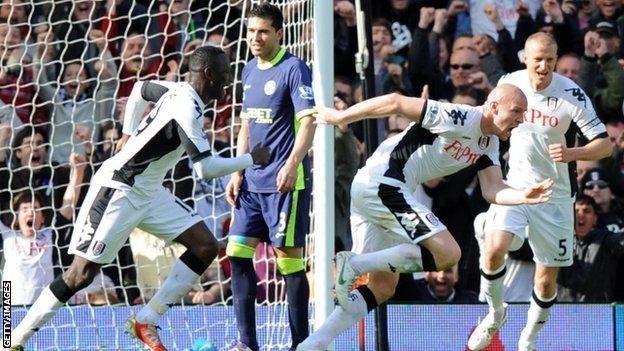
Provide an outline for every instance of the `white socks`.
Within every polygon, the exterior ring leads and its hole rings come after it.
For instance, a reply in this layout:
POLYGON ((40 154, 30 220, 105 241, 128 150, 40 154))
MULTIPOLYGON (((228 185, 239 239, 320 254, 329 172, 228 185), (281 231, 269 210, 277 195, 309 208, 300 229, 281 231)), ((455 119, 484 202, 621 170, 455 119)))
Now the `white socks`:
POLYGON ((169 304, 179 303, 184 295, 188 292, 197 281, 199 277, 195 272, 188 267, 185 263, 178 259, 175 263, 168 277, 154 296, 136 315, 137 321, 143 323, 156 324, 158 320, 169 308, 169 304))
POLYGON ((12 345, 20 345, 24 346, 28 340, 38 329, 55 316, 58 311, 64 304, 57 299, 48 286, 42 292, 35 302, 28 311, 25 317, 13 331, 12 334, 12 345))
POLYGON ((504 314, 504 305, 503 301, 504 293, 504 289, 503 282, 506 271, 506 267, 504 264, 492 272, 482 267, 481 270, 481 288, 484 292, 485 298, 489 306, 490 312, 494 313, 495 320, 500 320, 504 314))
POLYGON ((355 255, 350 260, 351 265, 357 273, 362 274, 369 272, 387 272, 406 273, 419 272, 423 271, 422 254, 420 246, 411 244, 401 244, 390 248, 369 253, 355 255))
POLYGON ((349 302, 345 310, 341 306, 337 306, 321 327, 314 331, 302 344, 307 347, 317 349, 326 349, 333 340, 344 331, 357 323, 360 319, 365 318, 368 312, 366 301, 356 288, 350 294, 349 302))
POLYGON ((551 307, 555 302, 557 294, 549 298, 543 298, 537 295, 534 290, 530 303, 527 319, 527 323, 521 334, 520 340, 529 343, 534 343, 537 339, 538 335, 548 318, 551 307))

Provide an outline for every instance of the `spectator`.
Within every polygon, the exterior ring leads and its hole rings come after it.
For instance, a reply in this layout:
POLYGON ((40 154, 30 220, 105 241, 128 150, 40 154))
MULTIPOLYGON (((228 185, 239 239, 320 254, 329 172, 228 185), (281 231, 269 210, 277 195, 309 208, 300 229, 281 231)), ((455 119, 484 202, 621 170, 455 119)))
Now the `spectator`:
MULTIPOLYGON (((579 28, 582 30, 589 28, 589 20, 594 17, 598 15, 599 11, 595 0, 581 0, 580 3, 580 7, 578 10, 578 14, 579 28)), ((571 1, 574 3, 578 3, 579 2, 571 1)))
POLYGON ((598 8, 598 14, 593 17, 589 20, 589 27, 591 28, 595 27, 599 23, 605 21, 615 21, 624 14, 622 10, 622 6, 620 2, 612 0, 595 0, 598 8))
MULTIPOLYGON (((406 56, 408 48, 412 39, 411 35, 418 23, 419 17, 414 15, 419 11, 418 5, 408 0, 390 0, 388 1, 378 1, 375 11, 375 16, 387 19, 393 39, 392 44, 398 54, 402 56, 406 56)), ((437 5, 437 7, 445 7, 445 2, 438 0, 427 1, 427 6, 437 5)))
POLYGON ((396 54, 396 48, 392 45, 392 41, 389 22, 383 18, 373 19, 373 41, 374 61, 375 83, 375 94, 380 95, 394 89, 404 89, 413 94, 411 83, 404 72, 404 67, 405 57, 396 54))
POLYGON ((597 224, 600 228, 604 228, 615 233, 624 233, 624 200, 614 195, 610 184, 610 180, 602 169, 595 168, 588 171, 583 179, 581 188, 584 194, 591 197, 596 202, 598 218, 597 224))
POLYGON ((454 266, 444 271, 432 272, 425 272, 425 279, 426 285, 420 285, 420 288, 418 301, 452 302, 467 302, 474 303, 478 302, 478 296, 474 291, 456 288, 456 284, 459 279, 458 266, 454 264, 454 266))
POLYGON ((577 174, 576 178, 577 184, 579 189, 583 188, 583 180, 586 174, 592 169, 600 167, 599 166, 599 162, 601 161, 593 160, 577 160, 576 163, 577 174))
MULTIPOLYGON (((502 20, 497 6, 493 4, 488 4, 484 6, 485 17, 494 25, 497 32, 497 39, 487 34, 477 34, 474 38, 474 46, 480 56, 481 64, 488 76, 497 75, 496 70, 504 68, 504 71, 510 72, 522 69, 517 53, 518 49, 509 30, 505 26, 502 20)), ((497 80, 491 83, 496 84, 497 80)))
POLYGON ((572 80, 579 85, 580 81, 579 73, 581 65, 581 60, 577 54, 573 53, 567 53, 558 58, 556 65, 555 71, 560 74, 572 80))
POLYGON ((69 61, 64 64, 60 78, 60 86, 57 90, 49 81, 55 82, 56 78, 48 77, 44 68, 49 63, 42 58, 46 46, 45 33, 39 34, 37 52, 35 56, 35 73, 39 78, 39 94, 46 101, 52 101, 51 118, 53 125, 51 139, 51 159, 60 164, 67 164, 71 151, 75 150, 84 155, 85 149, 74 131, 91 136, 99 133, 98 124, 102 119, 110 116, 113 107, 115 91, 117 87, 117 68, 110 53, 106 47, 106 41, 102 32, 98 30, 91 30, 90 35, 96 44, 98 50, 102 50, 99 55, 102 59, 93 66, 98 69, 96 77, 90 77, 89 71, 84 63, 79 61, 69 61))
POLYGON ((585 35, 584 39, 585 49, 579 73, 581 86, 592 99, 598 116, 605 122, 612 120, 624 120, 621 107, 624 100, 624 69, 618 62, 618 55, 621 43, 614 22, 603 21, 598 23, 589 31, 585 35))
POLYGON ((119 77, 121 81, 119 86, 118 97, 125 97, 129 96, 133 86, 137 80, 147 80, 156 78, 162 67, 162 58, 157 54, 153 54, 148 44, 146 36, 142 33, 136 30, 131 30, 125 38, 122 46, 120 72, 119 77))
POLYGON ((610 158, 601 160, 601 164, 608 174, 612 175, 617 184, 621 184, 620 189, 613 189, 618 196, 624 196, 624 125, 624 121, 612 120, 606 124, 607 132, 612 143, 613 147, 613 152, 610 158))
POLYGON ((588 196, 580 195, 575 203, 576 221, 576 244, 574 248, 573 262, 572 266, 562 268, 559 274, 559 286, 558 297, 559 301, 578 302, 608 303, 615 301, 614 294, 618 275, 616 269, 617 263, 624 255, 624 233, 615 234, 596 227, 598 205, 588 196))
MULTIPOLYGON (((0 162, 0 202, 2 208, 9 208, 12 193, 31 189, 40 193, 43 199, 41 205, 49 209, 51 205, 55 210, 62 206, 62 195, 68 181, 69 167, 60 167, 54 162, 48 162, 48 150, 49 146, 47 133, 42 128, 35 128, 30 125, 26 125, 19 130, 13 139, 12 148, 12 153, 5 162, 0 162)), ((46 218, 51 219, 51 215, 46 218)))
MULTIPOLYGON (((206 37, 205 25, 205 21, 199 13, 192 14, 190 10, 190 0, 170 0, 162 3, 166 5, 169 1, 169 4, 165 10, 169 15, 162 18, 173 22, 173 30, 174 46, 169 50, 165 49, 166 53, 170 51, 176 53, 182 52, 187 43, 193 40, 202 39, 206 37)), ((171 30, 168 26, 166 30, 171 30)), ((165 42, 169 41, 167 38, 165 42)))
POLYGON ((357 42, 356 23, 355 6, 351 1, 345 0, 341 0, 334 3, 334 74, 337 76, 344 76, 351 80, 356 78, 355 59, 355 54, 358 50, 357 42))
POLYGON ((84 157, 77 154, 72 154, 72 176, 63 198, 63 206, 54 218, 52 226, 45 226, 46 216, 42 208, 44 204, 43 198, 39 193, 26 190, 15 195, 11 206, 13 215, 11 228, 0 228, 3 241, 3 251, 5 263, 3 271, 3 279, 12 282, 13 295, 12 304, 17 305, 25 305, 32 304, 37 298, 41 292, 54 278, 53 250, 68 244, 68 238, 60 234, 71 225, 78 199, 80 195, 80 186, 82 182, 86 163, 84 157))
POLYGON ((464 49, 453 52, 451 55, 450 62, 450 72, 451 82, 454 89, 463 89, 471 87, 479 91, 479 103, 483 102, 485 96, 493 87, 488 78, 481 70, 479 58, 477 52, 469 49, 464 49))

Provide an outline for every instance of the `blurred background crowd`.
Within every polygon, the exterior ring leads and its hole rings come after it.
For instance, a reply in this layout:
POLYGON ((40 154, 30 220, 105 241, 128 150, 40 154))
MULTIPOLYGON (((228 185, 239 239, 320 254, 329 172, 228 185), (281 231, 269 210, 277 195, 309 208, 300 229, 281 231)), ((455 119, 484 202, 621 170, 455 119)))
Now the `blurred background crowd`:
MULTIPOLYGON (((0 231, 2 235, 3 279, 14 281, 14 304, 31 304, 42 289, 72 261, 67 252, 74 217, 80 207, 92 174, 114 151, 121 132, 125 103, 135 81, 154 79, 184 81, 189 53, 202 44, 221 46, 230 56, 235 79, 248 55, 243 41, 245 30, 242 17, 249 0, 174 0, 146 1, 108 0, 42 1, 1 0, 0 9, 0 231)), ((624 44, 624 0, 613 0, 377 0, 372 2, 372 38, 375 94, 397 93, 478 106, 504 74, 523 68, 522 53, 525 39, 537 30, 554 35, 559 48, 556 72, 575 81, 589 96, 613 143, 613 156, 598 162, 577 162, 576 169, 580 193, 577 198, 574 266, 561 270, 559 301, 624 302, 624 282, 614 277, 624 275, 624 44)), ((478 269, 480 228, 477 215, 489 207, 480 194, 475 168, 469 168, 454 175, 422 184, 417 194, 447 226, 464 252, 459 265, 447 271, 402 276, 395 299, 402 301, 478 301, 479 285, 478 269)), ((99 278, 70 302, 77 304, 142 303, 150 298, 183 248, 169 245, 136 229, 114 262, 103 268, 99 278)), ((334 0, 334 106, 341 110, 363 99, 362 86, 355 68, 357 45, 355 6, 350 0, 334 0)), ((230 211, 223 194, 227 178, 205 181, 193 176, 191 165, 186 157, 167 175, 166 187, 205 217, 211 229, 225 246, 230 211)), ((350 249, 349 194, 351 181, 368 153, 361 124, 335 128, 336 250, 350 249)), ((203 124, 216 153, 229 158, 236 140, 237 106, 241 89, 234 83, 224 98, 207 111, 203 124)), ((228 301, 229 267, 224 254, 205 274, 184 302, 209 304, 228 301)), ((529 301, 534 265, 531 251, 527 244, 507 258, 522 274, 515 274, 506 298, 510 301, 529 301)), ((257 253, 257 273, 262 280, 260 300, 276 300, 284 293, 276 272, 270 250, 262 246, 257 253)), ((410 123, 400 116, 389 116, 378 121, 380 141, 401 131, 410 123)), ((304 6, 284 6, 286 21, 309 17, 304 6)), ((293 42, 310 40, 312 21, 306 21, 293 42)), ((501 143, 503 166, 508 145, 501 143)), ((306 47, 295 53, 306 59, 306 47)))

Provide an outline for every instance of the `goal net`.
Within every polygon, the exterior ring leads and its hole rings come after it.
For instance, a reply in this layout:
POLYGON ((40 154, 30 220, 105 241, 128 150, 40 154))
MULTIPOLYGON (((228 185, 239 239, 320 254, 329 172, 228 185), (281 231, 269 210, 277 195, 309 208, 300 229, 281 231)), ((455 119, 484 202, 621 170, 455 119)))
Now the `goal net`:
MULTIPOLYGON (((120 133, 126 99, 135 81, 157 79, 176 81, 185 79, 188 54, 197 46, 209 44, 223 48, 230 57, 234 82, 227 89, 226 97, 206 108, 204 124, 215 153, 223 157, 235 155, 235 141, 240 123, 239 114, 242 96, 241 72, 250 55, 245 40, 245 15, 259 1, 243 0, 177 0, 143 1, 114 0, 34 1, 10 0, 1 5, 0 18, 0 195, 3 247, 3 280, 13 279, 13 328, 27 312, 20 304, 29 305, 55 275, 64 271, 72 260, 66 253, 75 214, 86 192, 91 176, 112 153, 120 133), (33 217, 27 225, 39 226, 34 236, 27 238, 19 233, 19 207, 14 206, 21 195, 40 207, 33 217), (16 268, 24 269, 27 283, 20 284, 16 268)), ((152 296, 166 277, 175 260, 185 249, 175 244, 168 246, 148 233, 135 230, 113 264, 104 267, 92 285, 75 296, 70 303, 27 344, 27 350, 129 350, 141 348, 123 334, 123 322, 152 296)), ((173 350, 209 349, 207 339, 218 349, 238 336, 230 294, 229 265, 223 251, 189 295, 160 320, 161 336, 165 344, 173 350)), ((263 350, 289 349, 290 338, 283 280, 279 277, 271 248, 260 245, 255 260, 258 279, 257 321, 259 342, 263 350)), ((227 177, 206 181, 193 174, 191 162, 186 157, 168 174, 165 185, 200 214, 225 248, 230 212, 224 193, 227 177)), ((284 13, 284 46, 291 52, 312 64, 312 0, 275 0, 284 13)))

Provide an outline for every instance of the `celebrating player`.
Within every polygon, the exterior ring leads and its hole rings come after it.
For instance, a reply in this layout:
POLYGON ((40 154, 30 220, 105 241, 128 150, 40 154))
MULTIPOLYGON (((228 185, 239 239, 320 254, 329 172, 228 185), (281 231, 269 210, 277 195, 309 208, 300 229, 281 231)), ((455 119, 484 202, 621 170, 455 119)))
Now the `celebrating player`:
POLYGON ((510 207, 491 205, 486 226, 486 249, 481 261, 481 285, 490 308, 489 313, 472 333, 467 346, 472 350, 482 350, 489 344, 493 334, 506 322, 506 307, 503 301, 504 290, 503 281, 506 271, 505 256, 509 250, 519 247, 527 236, 535 256, 536 266, 533 295, 530 304, 526 326, 521 332, 518 349, 522 351, 535 350, 538 333, 546 321, 556 297, 558 267, 570 266, 572 262, 574 219, 574 197, 577 190, 575 174, 575 160, 596 160, 609 156, 611 149, 605 127, 598 118, 588 97, 573 81, 553 72, 557 58, 557 44, 549 34, 537 33, 528 38, 525 44, 525 62, 528 69, 515 72, 501 78, 500 83, 514 85, 521 89, 528 98, 528 110, 523 124, 512 133, 507 184, 516 187, 527 186, 544 177, 550 177, 556 180, 550 203, 534 206, 516 206, 510 207), (574 147, 578 129, 589 142, 585 146, 574 147))
POLYGON ((297 350, 324 350, 335 337, 362 318, 372 309, 392 296, 398 280, 398 274, 405 272, 438 271, 448 269, 457 263, 461 254, 460 248, 449 231, 427 207, 417 201, 412 194, 417 185, 431 179, 449 175, 471 165, 476 165, 483 195, 490 202, 504 205, 541 203, 548 200, 553 181, 548 179, 519 191, 503 184, 498 154, 499 139, 508 140, 512 130, 522 122, 527 100, 521 90, 511 85, 501 85, 493 90, 483 106, 474 107, 409 97, 393 94, 374 98, 355 105, 342 112, 324 108, 319 109, 320 118, 331 124, 351 123, 366 118, 399 114, 414 121, 403 132, 384 141, 357 174, 352 184, 351 219, 354 252, 339 252, 336 256, 337 273, 335 287, 339 304, 323 325, 301 344, 297 350), (370 271, 368 284, 351 291, 356 278, 370 271))
POLYGON ((190 83, 146 82, 136 83, 127 102, 123 128, 125 144, 119 153, 105 162, 94 176, 92 182, 77 218, 69 251, 75 255, 72 264, 64 274, 53 281, 41 294, 13 333, 13 350, 21 350, 28 339, 60 309, 76 292, 89 285, 102 266, 111 262, 134 228, 138 227, 168 242, 175 241, 187 247, 154 297, 135 315, 128 320, 126 327, 128 333, 142 341, 151 350, 166 350, 157 333, 155 323, 168 309, 170 304, 178 303, 214 259, 218 250, 217 242, 200 216, 161 186, 166 172, 176 164, 184 152, 189 155, 198 174, 206 178, 218 177, 250 166, 267 164, 270 154, 269 149, 258 145, 251 153, 228 159, 212 157, 208 141, 202 129, 203 110, 206 103, 221 96, 229 76, 229 62, 222 50, 214 47, 199 47, 189 59, 190 83), (158 102, 146 118, 140 121, 149 100, 158 102))
POLYGON ((270 241, 277 255, 277 266, 286 283, 289 319, 293 349, 308 336, 308 312, 309 286, 306 278, 303 258, 303 249, 309 225, 310 185, 310 162, 307 153, 312 143, 314 132, 313 113, 315 113, 310 71, 303 61, 289 53, 281 45, 283 16, 276 6, 266 3, 262 3, 250 11, 247 24, 247 41, 255 58, 247 63, 241 75, 244 93, 242 111, 242 127, 238 136, 237 151, 239 155, 248 151, 248 145, 263 142, 272 147, 271 162, 266 166, 250 168, 234 174, 226 190, 228 200, 235 208, 226 251, 232 267, 232 293, 240 339, 233 341, 228 350, 258 350, 255 321, 256 277, 252 261, 256 247, 260 241, 270 241))

